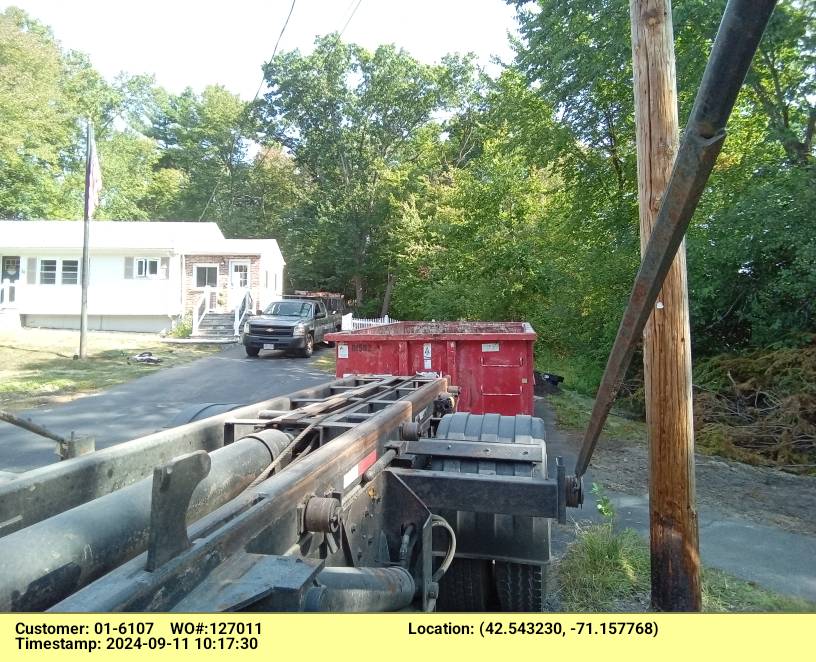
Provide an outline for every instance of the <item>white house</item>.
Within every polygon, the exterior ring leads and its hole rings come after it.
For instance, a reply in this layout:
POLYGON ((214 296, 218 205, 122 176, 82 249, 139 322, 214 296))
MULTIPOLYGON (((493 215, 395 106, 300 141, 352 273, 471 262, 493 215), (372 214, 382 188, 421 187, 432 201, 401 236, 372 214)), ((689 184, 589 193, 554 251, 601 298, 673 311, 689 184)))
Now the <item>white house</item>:
MULTIPOLYGON (((275 239, 226 239, 214 222, 158 222, 92 221, 90 225, 90 263, 88 297, 89 328, 98 330, 155 331, 170 329, 179 318, 194 311, 229 313, 238 307, 262 308, 282 294, 284 260, 275 239)), ((9 314, 17 315, 24 326, 78 329, 81 300, 80 272, 84 224, 80 221, 0 221, 0 306, 8 319, 9 314)))

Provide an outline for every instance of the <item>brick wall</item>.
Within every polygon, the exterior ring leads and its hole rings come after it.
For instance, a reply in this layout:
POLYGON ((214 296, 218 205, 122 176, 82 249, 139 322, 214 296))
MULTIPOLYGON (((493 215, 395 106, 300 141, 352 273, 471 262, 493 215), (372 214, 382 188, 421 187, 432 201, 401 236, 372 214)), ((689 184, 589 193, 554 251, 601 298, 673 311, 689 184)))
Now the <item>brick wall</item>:
POLYGON ((249 284, 252 296, 257 301, 259 297, 260 279, 260 257, 256 255, 186 255, 185 260, 184 288, 185 294, 185 313, 191 312, 203 289, 196 287, 195 274, 195 265, 218 265, 218 279, 217 290, 220 309, 226 310, 229 304, 228 291, 230 283, 230 260, 246 260, 250 262, 249 275, 249 284))

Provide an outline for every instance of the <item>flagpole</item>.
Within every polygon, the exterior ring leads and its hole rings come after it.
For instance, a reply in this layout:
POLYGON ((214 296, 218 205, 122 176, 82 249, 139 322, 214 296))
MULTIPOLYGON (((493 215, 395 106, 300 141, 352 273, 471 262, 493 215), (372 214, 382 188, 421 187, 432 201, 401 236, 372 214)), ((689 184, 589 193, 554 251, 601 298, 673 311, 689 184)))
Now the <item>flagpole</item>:
POLYGON ((83 231, 83 243, 81 275, 81 304, 79 358, 84 360, 87 356, 87 329, 88 325, 87 312, 87 296, 89 277, 89 244, 90 222, 90 182, 92 162, 91 156, 92 122, 88 119, 86 138, 86 162, 83 231))

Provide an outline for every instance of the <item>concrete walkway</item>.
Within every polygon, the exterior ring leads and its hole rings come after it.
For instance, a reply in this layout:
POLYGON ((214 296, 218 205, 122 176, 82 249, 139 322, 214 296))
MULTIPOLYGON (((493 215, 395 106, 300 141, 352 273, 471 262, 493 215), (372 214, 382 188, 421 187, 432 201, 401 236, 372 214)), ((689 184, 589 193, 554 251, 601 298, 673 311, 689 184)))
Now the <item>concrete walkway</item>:
MULTIPOLYGON (((793 533, 780 528, 754 522, 747 516, 741 517, 701 505, 698 512, 701 559, 705 565, 723 570, 735 576, 787 595, 796 596, 816 602, 816 536, 793 533)), ((647 538, 649 534, 648 494, 627 494, 605 491, 605 495, 612 501, 616 511, 616 527, 634 529, 647 538)), ((578 449, 556 427, 553 413, 544 400, 537 400, 536 413, 545 420, 547 431, 547 448, 550 476, 555 474, 555 456, 563 456, 568 474, 573 471, 578 449)), ((576 520, 602 521, 595 497, 590 491, 593 481, 591 467, 584 478, 585 502, 581 510, 568 509, 568 516, 576 520)), ((574 538, 574 525, 560 526, 556 524, 553 528, 553 552, 559 556, 574 538)))
MULTIPOLYGON (((313 366, 320 354, 335 351, 327 348, 318 349, 311 359, 285 357, 281 352, 262 352, 259 358, 247 358, 242 345, 231 345, 217 353, 184 365, 159 371, 93 395, 85 396, 64 404, 22 412, 20 415, 65 436, 72 432, 95 437, 97 450, 181 423, 203 404, 212 403, 242 405, 260 401, 332 380, 332 375, 313 366)), ((57 461, 54 442, 6 423, 0 423, 0 471, 19 473, 57 461)))

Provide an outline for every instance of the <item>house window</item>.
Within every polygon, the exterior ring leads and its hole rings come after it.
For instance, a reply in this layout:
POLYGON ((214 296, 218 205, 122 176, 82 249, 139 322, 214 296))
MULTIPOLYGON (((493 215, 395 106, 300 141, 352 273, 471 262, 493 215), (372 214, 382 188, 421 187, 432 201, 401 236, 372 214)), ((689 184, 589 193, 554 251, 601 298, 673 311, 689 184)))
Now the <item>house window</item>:
POLYGON ((74 285, 78 284, 79 268, 79 260, 63 260, 62 262, 61 277, 62 275, 61 281, 63 285, 74 285))
POLYGON ((39 279, 40 284, 56 284, 57 268, 57 259, 49 259, 47 260, 40 260, 39 279))
POLYGON ((197 265, 195 268, 195 282, 197 288, 210 287, 216 287, 217 285, 218 266, 201 266, 197 265))
POLYGON ((159 263, 158 259, 139 258, 135 260, 135 278, 157 278, 159 271, 159 263))

